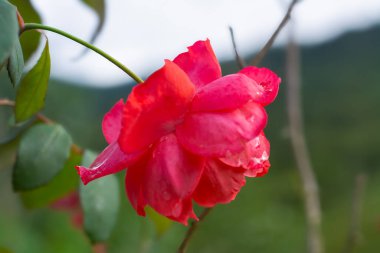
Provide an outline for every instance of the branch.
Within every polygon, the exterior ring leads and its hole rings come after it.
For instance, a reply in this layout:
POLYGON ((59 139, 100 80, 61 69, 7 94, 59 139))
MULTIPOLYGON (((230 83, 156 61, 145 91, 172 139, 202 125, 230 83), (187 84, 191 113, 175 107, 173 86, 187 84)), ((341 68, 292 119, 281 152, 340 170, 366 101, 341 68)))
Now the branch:
POLYGON ((324 252, 321 234, 321 214, 320 201, 317 182, 310 160, 305 139, 302 115, 301 99, 300 88, 301 84, 300 75, 300 54, 298 46, 292 39, 290 39, 287 50, 286 77, 287 82, 286 89, 287 110, 289 121, 289 126, 291 142, 294 152, 297 165, 301 178, 303 186, 305 210, 308 228, 307 234, 308 238, 308 253, 320 253, 324 252))
MULTIPOLYGON (((40 113, 37 113, 36 115, 37 119, 46 124, 50 124, 54 123, 53 121, 44 115, 40 113)), ((15 102, 11 100, 7 99, 0 99, 0 106, 4 106, 15 107, 15 102)))
MULTIPOLYGON (((49 118, 43 114, 41 113, 37 113, 36 116, 37 119, 45 124, 54 124, 54 121, 49 118)), ((16 104, 15 101, 10 100, 5 98, 0 98, 0 106, 6 106, 14 108, 16 104)), ((73 152, 79 154, 83 154, 84 151, 78 145, 74 144, 72 144, 71 148, 73 152)))
POLYGON ((194 221, 190 226, 177 252, 178 253, 185 253, 189 242, 197 228, 199 223, 204 220, 204 219, 209 213, 212 209, 213 208, 205 208, 201 214, 199 218, 199 221, 194 221))
POLYGON ((291 16, 291 13, 294 7, 298 2, 300 0, 292 0, 292 1, 288 7, 287 11, 281 22, 275 31, 270 38, 259 52, 253 59, 251 62, 251 65, 256 66, 258 66, 261 62, 272 46, 275 40, 280 32, 285 26, 289 20, 291 16))
POLYGON ((245 63, 243 58, 241 57, 240 56, 237 49, 237 45, 235 39, 233 28, 230 25, 229 28, 231 39, 233 46, 235 54, 235 58, 239 68, 242 69, 244 68, 246 64, 245 63))
POLYGON ((350 227, 347 239, 346 246, 343 252, 348 253, 353 252, 355 247, 358 243, 360 239, 360 219, 362 211, 363 200, 367 179, 367 175, 363 173, 359 173, 355 179, 355 184, 353 194, 352 204, 351 211, 351 216, 350 227))
POLYGON ((0 106, 6 106, 13 107, 15 106, 15 102, 11 100, 7 99, 0 99, 0 106))

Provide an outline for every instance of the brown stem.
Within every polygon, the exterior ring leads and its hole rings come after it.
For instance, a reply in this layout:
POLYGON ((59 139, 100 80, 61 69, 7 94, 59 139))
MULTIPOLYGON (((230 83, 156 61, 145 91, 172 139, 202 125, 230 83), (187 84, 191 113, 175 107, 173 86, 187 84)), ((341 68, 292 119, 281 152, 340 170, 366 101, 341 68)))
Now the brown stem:
POLYGON ((37 119, 46 124, 52 124, 55 122, 51 120, 51 119, 40 113, 37 113, 36 118, 37 116, 37 119))
MULTIPOLYGON (((37 113, 36 116, 37 119, 42 122, 46 124, 52 124, 55 122, 43 114, 41 113, 37 113)), ((1 98, 3 99, 0 99, 0 106, 4 106, 15 107, 15 101, 10 100, 5 98, 1 98)), ((74 144, 72 144, 72 148, 71 146, 72 151, 78 154, 82 154, 84 151, 78 145, 74 144)))
POLYGON ((367 179, 367 175, 363 173, 359 173, 355 179, 355 183, 352 202, 351 213, 350 228, 348 234, 346 245, 342 253, 347 253, 354 252, 355 247, 358 243, 360 239, 360 219, 362 211, 363 200, 366 184, 367 179))
POLYGON ((0 106, 6 106, 13 107, 15 106, 15 102, 11 100, 7 99, 0 99, 0 106))
POLYGON ((246 64, 245 64, 244 60, 239 54, 237 49, 237 45, 235 39, 233 28, 230 25, 229 27, 230 35, 233 46, 233 47, 235 54, 235 58, 239 68, 242 69, 244 68, 246 64))
POLYGON ((285 15, 277 28, 270 38, 259 52, 253 59, 251 62, 251 65, 256 66, 258 66, 261 62, 272 46, 275 40, 280 32, 285 26, 289 20, 290 19, 292 10, 299 0, 292 0, 292 1, 288 7, 287 11, 285 15))
POLYGON ((196 221, 192 222, 179 248, 178 249, 177 253, 185 253, 189 242, 197 228, 199 223, 207 216, 212 209, 213 208, 205 208, 199 217, 199 221, 196 221))
POLYGON ((308 228, 307 234, 308 238, 308 253, 320 253, 324 252, 321 234, 321 213, 318 186, 316 179, 310 160, 305 138, 302 115, 302 110, 300 88, 301 84, 300 69, 300 54, 298 45, 291 39, 290 39, 287 50, 286 76, 287 80, 287 94, 286 98, 287 102, 287 110, 289 121, 290 136, 298 169, 300 174, 303 186, 305 210, 308 228))
MULTIPOLYGON (((40 113, 37 113, 36 115, 37 119, 46 124, 51 124, 55 122, 53 121, 44 115, 40 113)), ((7 99, 0 99, 0 106, 4 106, 15 107, 15 102, 11 100, 7 99)))

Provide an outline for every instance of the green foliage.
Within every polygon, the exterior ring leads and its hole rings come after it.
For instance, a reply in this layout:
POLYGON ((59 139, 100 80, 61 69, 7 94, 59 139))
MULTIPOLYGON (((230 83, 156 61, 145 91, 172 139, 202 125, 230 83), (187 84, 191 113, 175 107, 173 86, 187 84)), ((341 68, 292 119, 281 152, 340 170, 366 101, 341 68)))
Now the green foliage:
POLYGON ((20 143, 15 167, 13 171, 13 187, 15 191, 31 190, 46 184, 64 168, 64 165, 69 156, 72 143, 71 137, 62 126, 56 124, 52 125, 39 124, 30 128, 22 137, 20 143))
POLYGON ((0 29, 1 33, 0 40, 0 66, 3 65, 10 55, 15 45, 18 40, 18 34, 19 28, 16 13, 16 8, 4 0, 0 0, 0 29))
POLYGON ((20 122, 26 120, 32 116, 44 107, 46 93, 47 91, 50 74, 50 60, 49 45, 47 40, 43 51, 38 61, 34 67, 25 76, 21 81, 17 91, 16 98, 16 103, 15 112, 16 122, 20 122))
POLYGON ((74 167, 81 163, 82 155, 72 152, 69 158, 66 162, 62 170, 50 181, 45 185, 34 190, 30 191, 23 192, 20 194, 23 204, 28 208, 36 208, 46 206, 63 197, 77 189, 79 182, 78 176, 74 167))
POLYGON ((15 163, 17 150, 19 141, 19 138, 17 138, 9 142, 2 144, 0 144, 0 170, 11 169, 15 163))
MULTIPOLYGON (((19 12, 23 18, 25 22, 32 23, 41 23, 41 19, 39 15, 31 3, 30 0, 9 0, 12 4, 16 6, 19 12)), ((40 36, 38 32, 28 32, 22 34, 21 38, 20 38, 24 56, 25 61, 28 61, 32 55, 37 49, 39 44, 40 38, 40 36)))
POLYGON ((19 41, 18 40, 15 44, 10 56, 8 60, 7 71, 8 69, 8 74, 13 85, 14 86, 16 86, 19 82, 22 76, 24 68, 24 60, 21 46, 19 41))
POLYGON ((0 247, 0 253, 12 253, 12 251, 6 248, 0 247))
POLYGON ((173 221, 163 216, 158 213, 153 209, 149 207, 146 207, 145 210, 147 214, 147 215, 153 222, 154 223, 156 232, 158 236, 161 236, 167 232, 172 225, 173 223, 173 221))
MULTIPOLYGON (((110 236, 115 225, 119 207, 119 186, 118 181, 115 175, 109 175, 106 177, 100 178, 92 182, 85 186, 81 183, 80 188, 80 200, 84 215, 84 228, 90 239, 93 243, 106 241, 110 236)), ((82 164, 87 167, 92 163, 96 156, 94 153, 86 151, 84 155, 82 164)))

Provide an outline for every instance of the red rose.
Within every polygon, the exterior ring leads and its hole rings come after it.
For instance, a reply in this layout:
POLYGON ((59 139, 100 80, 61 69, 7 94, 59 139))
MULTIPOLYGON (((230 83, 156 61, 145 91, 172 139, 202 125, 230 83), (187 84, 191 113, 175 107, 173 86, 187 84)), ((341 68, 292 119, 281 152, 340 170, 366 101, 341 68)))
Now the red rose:
POLYGON ((126 178, 126 189, 130 202, 140 215, 145 215, 144 208, 147 204, 161 214, 186 225, 189 218, 197 219, 192 207, 193 200, 202 206, 209 207, 219 203, 227 203, 233 200, 245 182, 245 176, 261 176, 268 172, 269 165, 269 143, 264 135, 263 130, 267 122, 267 116, 264 107, 275 99, 278 91, 280 80, 273 72, 265 68, 247 67, 238 73, 222 77, 220 66, 211 47, 209 40, 197 42, 186 52, 179 55, 172 61, 166 60, 164 66, 152 74, 146 81, 135 86, 125 103, 121 100, 105 115, 102 126, 104 135, 109 145, 97 158, 89 168, 77 166, 78 173, 85 184, 94 179, 128 168, 126 178))

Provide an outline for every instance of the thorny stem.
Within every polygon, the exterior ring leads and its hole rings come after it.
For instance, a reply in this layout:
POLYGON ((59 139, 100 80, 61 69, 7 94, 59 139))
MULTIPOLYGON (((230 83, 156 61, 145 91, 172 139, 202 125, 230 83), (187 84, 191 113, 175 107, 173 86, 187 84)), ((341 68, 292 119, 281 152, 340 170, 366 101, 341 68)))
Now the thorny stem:
POLYGON ((102 56, 115 65, 125 72, 128 75, 132 78, 138 83, 142 83, 144 81, 128 68, 111 56, 102 50, 87 42, 74 36, 63 31, 52 27, 40 24, 32 23, 26 23, 21 31, 20 35, 21 34, 26 31, 31 30, 45 30, 53 32, 59 34, 76 42, 92 50, 102 56))
POLYGON ((234 50, 235 54, 235 58, 238 65, 240 69, 243 69, 245 66, 246 65, 243 59, 239 54, 237 48, 236 40, 235 39, 233 28, 230 25, 229 27, 230 35, 234 50))
MULTIPOLYGON (((49 118, 43 114, 41 113, 37 113, 36 116, 37 119, 45 124, 54 124, 54 121, 49 118)), ((15 101, 10 100, 8 99, 0 98, 0 106, 6 106, 14 108, 16 104, 15 101)), ((71 149, 74 153, 78 154, 82 154, 84 152, 82 148, 75 144, 72 144, 71 149)))
POLYGON ((308 248, 307 253, 324 253, 323 241, 321 233, 321 211, 318 184, 311 163, 305 137, 303 124, 301 98, 300 87, 301 89, 300 64, 300 54, 298 45, 291 38, 289 42, 287 50, 286 77, 287 82, 286 89, 286 93, 287 110, 289 122, 290 140, 293 147, 296 163, 301 179, 303 187, 305 211, 307 224, 308 248))
POLYGON ((292 10, 299 0, 292 0, 292 1, 288 7, 287 11, 285 15, 277 28, 265 45, 253 59, 251 62, 251 65, 256 66, 258 66, 261 62, 269 50, 272 46, 275 40, 280 32, 285 26, 289 20, 290 19, 292 10))
POLYGON ((199 221, 195 221, 191 223, 190 228, 188 229, 186 234, 179 248, 178 249, 177 253, 185 253, 189 242, 197 228, 199 223, 204 220, 204 219, 209 213, 212 209, 213 208, 205 208, 199 217, 199 221))

